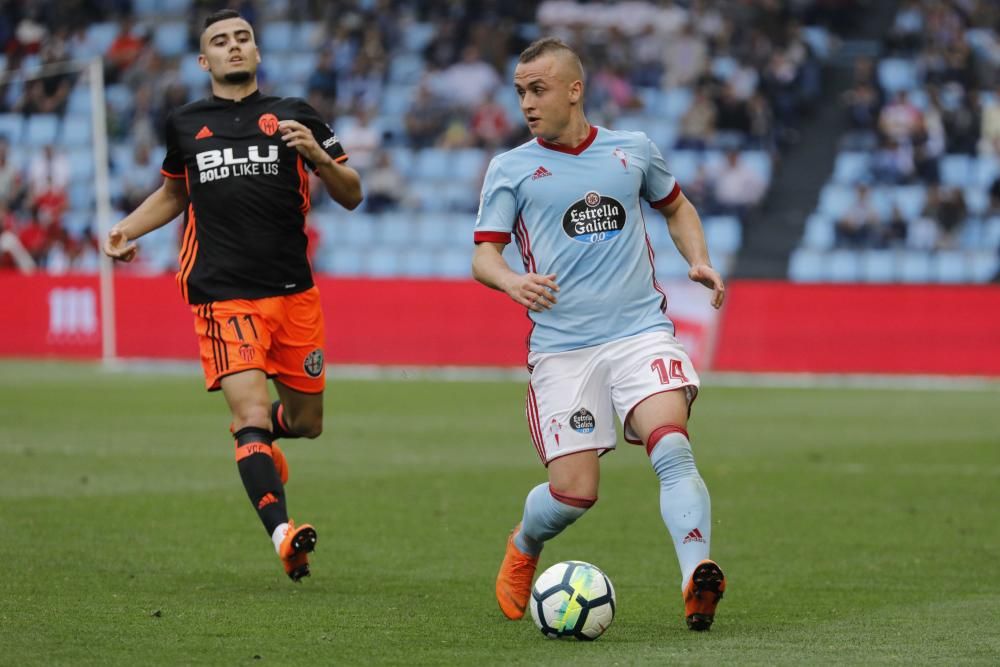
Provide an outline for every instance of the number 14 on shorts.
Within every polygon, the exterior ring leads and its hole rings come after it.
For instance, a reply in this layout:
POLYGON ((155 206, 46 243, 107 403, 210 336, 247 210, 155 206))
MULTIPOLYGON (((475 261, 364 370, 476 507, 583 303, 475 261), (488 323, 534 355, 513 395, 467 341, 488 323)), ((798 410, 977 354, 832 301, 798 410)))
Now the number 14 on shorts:
POLYGON ((668 360, 661 358, 657 358, 651 363, 650 368, 657 374, 662 385, 669 385, 674 380, 680 381, 680 383, 685 384, 690 382, 684 373, 682 362, 677 359, 672 359, 668 360))

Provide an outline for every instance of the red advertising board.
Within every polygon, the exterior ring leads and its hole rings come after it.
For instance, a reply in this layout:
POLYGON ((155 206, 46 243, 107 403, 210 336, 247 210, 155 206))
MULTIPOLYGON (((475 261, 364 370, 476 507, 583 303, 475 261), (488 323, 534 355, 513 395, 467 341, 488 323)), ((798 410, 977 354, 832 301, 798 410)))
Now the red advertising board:
MULTIPOLYGON (((679 335, 700 368, 732 371, 912 373, 1000 376, 1000 286, 800 285, 781 282, 733 281, 719 324, 707 303, 707 291, 693 284, 667 285, 671 312, 679 335)), ((348 279, 319 278, 328 328, 327 357, 331 363, 436 366, 523 366, 530 323, 523 310, 501 294, 469 281, 348 279)), ((29 276, 0 272, 0 295, 3 299, 0 356, 99 358, 101 354, 99 287, 97 276, 29 276)), ((123 358, 197 359, 197 348, 189 306, 184 305, 172 277, 117 276, 115 283, 117 352, 123 358)))

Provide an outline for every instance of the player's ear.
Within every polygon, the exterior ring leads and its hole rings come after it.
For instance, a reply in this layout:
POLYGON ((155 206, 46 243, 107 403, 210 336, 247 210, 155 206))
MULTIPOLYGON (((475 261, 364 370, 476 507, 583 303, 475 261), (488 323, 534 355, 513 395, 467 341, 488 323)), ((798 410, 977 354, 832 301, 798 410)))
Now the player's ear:
POLYGON ((206 72, 210 71, 210 67, 207 59, 204 54, 199 53, 198 58, 198 62, 200 67, 206 72))
POLYGON ((571 104, 577 104, 581 100, 583 91, 583 82, 579 80, 575 80, 570 86, 569 91, 569 100, 571 104))

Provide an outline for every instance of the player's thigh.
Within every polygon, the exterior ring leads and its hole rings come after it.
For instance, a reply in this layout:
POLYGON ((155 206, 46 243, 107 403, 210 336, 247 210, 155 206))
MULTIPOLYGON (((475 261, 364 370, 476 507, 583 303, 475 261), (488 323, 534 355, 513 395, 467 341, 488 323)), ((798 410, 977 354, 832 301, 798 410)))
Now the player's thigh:
POLYGON ((612 390, 612 400, 624 426, 626 440, 634 444, 643 444, 653 429, 669 424, 686 427, 690 406, 697 394, 700 380, 689 357, 681 344, 668 332, 655 332, 617 341, 614 351, 612 390))
POLYGON ((526 414, 532 439, 541 460, 547 465, 553 460, 581 451, 595 450, 600 453, 614 448, 617 440, 614 419, 614 411, 610 398, 608 371, 595 347, 587 349, 553 353, 532 353, 529 360, 533 369, 529 383, 526 402, 526 414))
POLYGON ((318 291, 315 287, 302 293, 275 298, 269 303, 275 323, 268 363, 268 373, 285 386, 304 394, 321 394, 325 387, 325 356, 324 351, 325 327, 318 291))
POLYGON ((599 455, 597 450, 586 450, 563 456, 552 460, 548 466, 548 474, 550 486, 553 490, 563 495, 584 499, 596 498, 598 494, 600 475, 599 455))
POLYGON ((305 393, 289 387, 279 380, 275 378, 274 383, 283 407, 283 418, 288 428, 293 432, 309 436, 318 435, 322 429, 324 396, 322 392, 318 393, 305 393))
POLYGON ((253 369, 267 372, 267 361, 271 338, 269 328, 261 311, 259 301, 242 299, 215 302, 193 306, 194 324, 199 340, 200 356, 208 390, 220 389, 220 380, 227 376, 253 369))
POLYGON ((267 378, 264 372, 258 369, 250 369, 221 377, 220 382, 221 388, 233 417, 233 429, 237 430, 249 426, 261 428, 267 428, 270 420, 270 401, 267 385, 267 378))

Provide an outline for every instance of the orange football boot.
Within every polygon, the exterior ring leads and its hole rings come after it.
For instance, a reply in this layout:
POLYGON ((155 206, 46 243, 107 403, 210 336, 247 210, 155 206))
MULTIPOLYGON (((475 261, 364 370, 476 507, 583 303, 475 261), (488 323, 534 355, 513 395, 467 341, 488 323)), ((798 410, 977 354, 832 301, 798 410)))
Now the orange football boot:
POLYGON ((684 590, 685 613, 688 629, 695 631, 708 631, 713 624, 715 612, 718 602, 722 599, 726 586, 725 576, 721 569, 714 561, 706 559, 698 564, 684 590))
POLYGON ((295 582, 310 574, 308 558, 308 554, 315 549, 317 538, 316 530, 308 524, 296 527, 293 521, 289 520, 288 529, 279 549, 279 555, 289 577, 295 582))
POLYGON ((524 616, 525 610, 531 596, 532 579, 538 564, 538 557, 532 557, 521 552, 514 543, 514 537, 521 527, 518 523, 508 538, 505 555, 500 567, 496 582, 496 597, 500 607, 505 616, 512 620, 519 620, 524 616))

